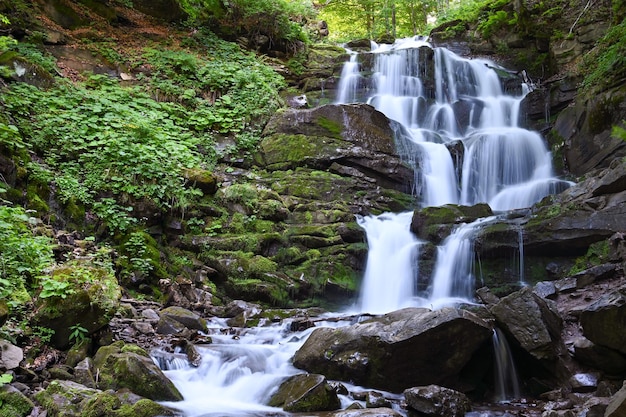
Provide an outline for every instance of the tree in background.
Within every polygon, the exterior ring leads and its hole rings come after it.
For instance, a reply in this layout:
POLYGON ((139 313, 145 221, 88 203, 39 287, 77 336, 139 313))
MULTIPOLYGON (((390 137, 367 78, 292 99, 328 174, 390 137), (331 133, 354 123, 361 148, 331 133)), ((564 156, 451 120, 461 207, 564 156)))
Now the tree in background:
POLYGON ((386 40, 392 38, 416 35, 426 30, 428 17, 436 11, 438 6, 439 0, 322 0, 315 5, 320 9, 320 18, 327 20, 331 29, 331 38, 335 40, 345 40, 357 37, 366 37, 371 39, 386 40))
POLYGON ((263 51, 274 50, 293 53, 297 51, 300 45, 308 39, 304 26, 308 20, 313 19, 316 13, 310 1, 306 0, 179 0, 182 7, 195 22, 202 24, 208 24, 213 31, 231 40, 245 38, 249 47, 263 51))

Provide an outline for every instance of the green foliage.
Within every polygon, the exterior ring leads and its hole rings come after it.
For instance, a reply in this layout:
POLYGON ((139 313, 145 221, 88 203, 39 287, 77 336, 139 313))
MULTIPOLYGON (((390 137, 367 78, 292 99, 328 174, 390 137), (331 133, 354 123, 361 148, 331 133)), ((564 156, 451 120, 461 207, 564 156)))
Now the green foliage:
POLYGON ((27 291, 36 287, 39 281, 44 279, 47 268, 53 264, 52 243, 46 236, 34 236, 31 230, 32 220, 22 208, 14 207, 0 206, 0 298, 6 299, 12 307, 28 301, 30 297, 27 291))
POLYGON ((299 49, 299 42, 308 42, 308 36, 303 26, 307 19, 315 17, 315 10, 310 1, 266 0, 234 0, 227 2, 223 2, 216 0, 180 0, 181 6, 192 18, 193 23, 200 23, 209 22, 215 30, 231 38, 244 37, 248 39, 253 47, 262 46, 266 48, 280 49, 294 53, 299 49), (256 41, 264 35, 268 40, 267 45, 261 45, 256 41))
POLYGON ((70 342, 74 341, 75 343, 79 343, 87 339, 88 329, 87 329, 83 327, 78 324, 77 324, 70 327, 71 332, 69 338, 70 342))
POLYGON ((583 94, 591 94, 602 91, 623 81, 626 77, 626 19, 621 22, 611 27, 604 37, 599 40, 597 46, 589 53, 585 55, 579 69, 585 76, 582 85, 583 94))
POLYGON ((0 389, 3 385, 11 383, 13 379, 13 376, 10 374, 1 374, 0 377, 0 389))

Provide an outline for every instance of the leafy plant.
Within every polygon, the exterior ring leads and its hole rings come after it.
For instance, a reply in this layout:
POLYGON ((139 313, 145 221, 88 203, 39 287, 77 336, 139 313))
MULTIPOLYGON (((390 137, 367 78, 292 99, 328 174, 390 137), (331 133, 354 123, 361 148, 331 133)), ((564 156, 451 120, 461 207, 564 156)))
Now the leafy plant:
POLYGON ((0 374, 0 389, 3 385, 11 383, 13 379, 13 377, 11 374, 5 373, 4 374, 0 374))
POLYGON ((40 280, 44 280, 46 276, 46 269, 53 264, 52 243, 49 238, 42 236, 35 236, 31 230, 31 219, 23 208, 16 207, 0 206, 0 298, 8 300, 9 304, 13 306, 26 302, 31 298, 27 291, 35 288, 40 280))
POLYGON ((584 93, 589 94, 595 91, 601 91, 626 78, 626 19, 621 22, 611 27, 604 37, 599 40, 597 46, 589 53, 585 55, 580 66, 580 70, 586 76, 582 82, 582 88, 584 93))
POLYGON ((69 336, 69 340, 70 342, 74 341, 75 343, 79 343, 83 341, 87 338, 88 330, 80 325, 81 324, 76 324, 72 326, 70 326, 70 328, 71 332, 69 336))

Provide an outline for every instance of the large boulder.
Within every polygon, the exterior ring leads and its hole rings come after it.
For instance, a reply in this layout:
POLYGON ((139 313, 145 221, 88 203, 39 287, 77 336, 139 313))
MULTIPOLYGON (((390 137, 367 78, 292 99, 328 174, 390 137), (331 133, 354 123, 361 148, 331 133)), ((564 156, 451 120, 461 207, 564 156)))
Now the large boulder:
POLYGON ((327 411, 335 410, 340 408, 341 404, 336 392, 328 383, 323 375, 309 374, 300 374, 289 378, 281 384, 277 391, 272 397, 269 402, 269 406, 282 407, 285 411, 292 412, 304 412, 327 411))
POLYGON ((609 403, 604 415, 606 417, 622 417, 626 415, 626 383, 616 394, 612 396, 609 403))
POLYGON ((504 297, 489 310, 495 316, 498 326, 535 359, 551 361, 556 359, 561 351, 562 347, 560 336, 562 320, 555 308, 550 301, 544 299, 534 293, 530 287, 526 287, 521 290, 504 297))
POLYGON ((133 394, 127 391, 123 392, 101 391, 97 389, 89 388, 75 382, 55 380, 48 385, 46 389, 38 392, 35 396, 36 400, 42 405, 48 415, 70 417, 97 416, 120 416, 127 415, 137 417, 144 417, 171 416, 176 415, 173 411, 151 400, 133 394))
POLYGON ((435 385, 410 388, 404 391, 404 394, 409 410, 413 410, 418 412, 420 416, 429 417, 463 417, 471 408, 471 402, 465 394, 451 389, 435 385))
POLYGON ((581 313, 580 320, 584 336, 596 345, 618 351, 622 354, 626 354, 626 287, 622 287, 602 296, 595 302, 588 307, 581 313))
POLYGON ((147 353, 142 349, 134 345, 127 345, 122 340, 108 346, 104 346, 99 349, 94 357, 94 367, 100 371, 97 385, 99 389, 116 389, 126 388, 139 395, 155 401, 181 401, 183 397, 173 384, 155 364, 147 353))
POLYGON ((54 330, 50 343, 55 347, 61 349, 67 349, 73 343, 79 340, 74 333, 77 325, 86 330, 80 336, 87 337, 108 325, 119 307, 119 301, 121 297, 121 289, 112 270, 95 264, 91 260, 76 259, 55 268, 44 283, 43 290, 39 295, 33 320, 35 325, 48 328, 54 330))
POLYGON ((436 384, 455 386, 459 383, 461 372, 477 349, 491 337, 492 331, 487 323, 468 311, 447 308, 435 311, 421 308, 406 308, 347 327, 336 329, 324 328, 316 329, 294 356, 294 365, 299 368, 324 375, 329 378, 350 381, 355 383, 391 391, 398 392, 413 386, 436 384))
POLYGON ((260 145, 261 152, 256 160, 271 169, 282 169, 303 166, 328 169, 334 164, 333 171, 344 175, 367 178, 383 186, 404 190, 408 179, 414 178, 412 170, 402 163, 396 152, 394 138, 399 127, 380 112, 365 103, 352 105, 328 105, 308 110, 287 110, 276 114, 268 123, 263 133, 264 138, 260 145))

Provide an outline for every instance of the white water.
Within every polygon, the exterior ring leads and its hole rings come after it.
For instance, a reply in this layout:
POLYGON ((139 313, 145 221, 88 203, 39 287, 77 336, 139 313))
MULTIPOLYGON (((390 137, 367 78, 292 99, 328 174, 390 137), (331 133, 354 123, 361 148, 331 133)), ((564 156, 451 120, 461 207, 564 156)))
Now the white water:
MULTIPOLYGON (((415 167, 415 195, 420 206, 433 206, 487 202, 495 212, 530 206, 546 195, 560 191, 569 185, 553 176, 550 155, 540 135, 522 128, 518 125, 520 102, 529 86, 524 86, 518 96, 504 95, 494 62, 480 59, 463 59, 444 49, 434 49, 434 80, 425 79, 428 71, 422 64, 430 46, 420 39, 403 39, 392 45, 376 45, 372 91, 363 87, 370 84, 360 72, 358 55, 353 53, 343 70, 338 93, 338 103, 366 101, 400 124, 396 126, 398 151, 404 161, 415 167), (449 147, 461 144, 462 156, 452 158, 449 147)), ((286 377, 300 372, 290 364, 290 359, 312 330, 288 334, 279 326, 250 329, 236 338, 222 333, 227 327, 217 321, 212 336, 214 343, 201 349, 203 363, 195 369, 183 359, 160 363, 184 396, 185 401, 167 404, 183 411, 187 417, 248 416, 282 415, 281 410, 265 406, 271 394, 286 377)), ((369 249, 368 261, 357 308, 360 312, 379 314, 410 306, 440 307, 461 302, 472 302, 475 278, 474 236, 481 226, 494 218, 481 219, 469 224, 460 224, 438 249, 435 270, 431 277, 420 277, 416 262, 421 244, 409 231, 412 213, 386 214, 359 218, 358 223, 366 230, 369 249), (418 294, 415 287, 426 280, 429 284, 426 294, 418 294)), ((508 382, 497 383, 504 391, 508 382)))
POLYGON ((521 398, 521 393, 519 381, 516 368, 513 359, 511 351, 505 336, 500 329, 495 328, 492 339, 493 343, 495 358, 495 370, 494 372, 496 401, 501 402, 515 400, 521 398))

